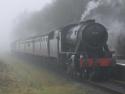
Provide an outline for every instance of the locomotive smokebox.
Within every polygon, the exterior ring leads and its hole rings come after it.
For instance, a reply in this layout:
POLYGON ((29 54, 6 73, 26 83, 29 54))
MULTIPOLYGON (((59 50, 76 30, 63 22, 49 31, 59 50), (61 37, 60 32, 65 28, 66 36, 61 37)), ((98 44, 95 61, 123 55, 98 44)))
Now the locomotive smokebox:
POLYGON ((108 34, 106 28, 102 25, 97 23, 93 23, 88 25, 87 25, 82 32, 82 41, 84 41, 87 46, 94 48, 99 48, 103 46, 105 43, 106 45, 106 43, 108 39, 108 34))

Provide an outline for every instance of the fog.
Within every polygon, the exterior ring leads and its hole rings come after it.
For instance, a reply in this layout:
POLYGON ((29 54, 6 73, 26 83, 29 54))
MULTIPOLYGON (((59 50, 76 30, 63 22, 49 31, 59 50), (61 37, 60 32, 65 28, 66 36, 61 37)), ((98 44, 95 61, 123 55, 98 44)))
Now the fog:
POLYGON ((124 39, 125 31, 124 33, 125 27, 125 17, 124 19, 125 14, 124 9, 125 11, 125 1, 123 0, 43 0, 45 1, 37 0, 13 0, 9 1, 5 0, 4 1, 0 0, 0 9, 1 13, 0 20, 0 31, 1 29, 0 38, 1 36, 0 45, 0 51, 7 50, 11 47, 9 47, 11 41, 26 38, 28 37, 46 33, 71 23, 75 23, 84 20, 82 21, 89 19, 96 19, 96 21, 100 23, 105 25, 108 31, 109 35, 109 41, 108 39, 109 48, 116 51, 118 53, 124 52, 124 39), (119 37, 122 42, 121 41, 119 45, 119 37), (122 48, 121 46, 122 43, 122 48))
POLYGON ((14 27, 16 23, 19 19, 18 19, 22 13, 26 13, 29 14, 35 11, 38 11, 42 9, 49 4, 53 3, 52 2, 52 0, 0 0, 0 52, 9 51, 10 49, 10 43, 12 42, 13 38, 12 34, 13 30, 14 27))
POLYGON ((115 50, 118 53, 124 52, 124 48, 123 45, 122 45, 122 48, 121 45, 122 44, 124 44, 124 35, 125 25, 124 18, 125 12, 124 14, 125 6, 125 1, 123 0, 54 0, 55 2, 46 7, 42 10, 36 12, 32 12, 32 14, 23 15, 26 13, 24 12, 20 18, 20 22, 19 20, 14 31, 15 33, 16 39, 19 39, 46 33, 56 29, 57 28, 64 26, 71 23, 75 23, 84 20, 82 21, 89 19, 94 19, 98 22, 102 24, 104 24, 108 31, 109 35, 108 45, 111 50, 115 50), (119 36, 123 38, 121 43, 119 44, 119 36), (123 36, 120 36, 121 35, 123 36))

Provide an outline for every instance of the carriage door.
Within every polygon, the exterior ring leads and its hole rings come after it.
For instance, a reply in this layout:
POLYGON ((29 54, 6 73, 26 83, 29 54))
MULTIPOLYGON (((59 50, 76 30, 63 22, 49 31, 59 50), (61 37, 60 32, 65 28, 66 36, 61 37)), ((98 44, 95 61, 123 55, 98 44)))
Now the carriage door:
POLYGON ((57 58, 58 57, 59 49, 59 36, 58 31, 52 31, 51 33, 50 31, 49 38, 49 47, 50 51, 49 49, 50 57, 56 57, 57 58))

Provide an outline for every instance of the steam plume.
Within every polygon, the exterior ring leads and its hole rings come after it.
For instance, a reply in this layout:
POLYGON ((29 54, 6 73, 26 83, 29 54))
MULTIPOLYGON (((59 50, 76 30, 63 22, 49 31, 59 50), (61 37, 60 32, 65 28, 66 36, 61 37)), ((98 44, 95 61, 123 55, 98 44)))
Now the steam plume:
POLYGON ((101 0, 93 0, 91 1, 87 4, 87 6, 85 12, 83 13, 81 17, 81 21, 82 21, 86 18, 85 17, 89 15, 91 11, 95 9, 101 4, 101 0))

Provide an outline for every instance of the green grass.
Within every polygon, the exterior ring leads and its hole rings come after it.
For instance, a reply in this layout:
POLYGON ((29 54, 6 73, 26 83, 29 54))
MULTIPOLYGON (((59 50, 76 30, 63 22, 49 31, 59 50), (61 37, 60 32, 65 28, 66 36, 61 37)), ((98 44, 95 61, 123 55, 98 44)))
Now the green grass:
POLYGON ((89 94, 92 94, 93 91, 88 90, 86 87, 84 87, 80 84, 70 81, 59 76, 50 71, 47 70, 43 68, 37 68, 31 64, 27 63, 26 61, 20 60, 10 56, 9 56, 5 58, 8 58, 3 60, 5 61, 3 62, 8 62, 7 64, 9 71, 4 73, 6 74, 5 78, 5 83, 8 79, 9 81, 10 82, 6 85, 5 86, 0 84, 0 94, 88 94, 88 92, 90 92, 89 94))

